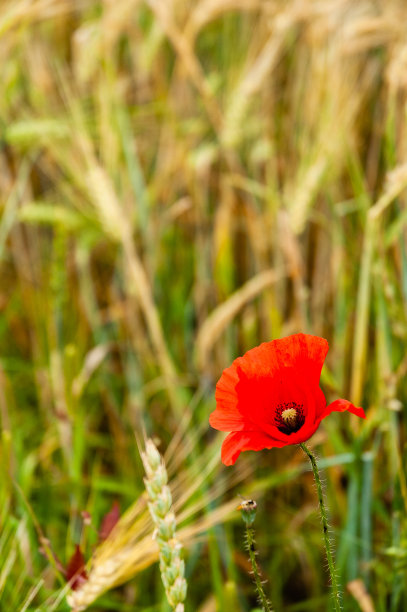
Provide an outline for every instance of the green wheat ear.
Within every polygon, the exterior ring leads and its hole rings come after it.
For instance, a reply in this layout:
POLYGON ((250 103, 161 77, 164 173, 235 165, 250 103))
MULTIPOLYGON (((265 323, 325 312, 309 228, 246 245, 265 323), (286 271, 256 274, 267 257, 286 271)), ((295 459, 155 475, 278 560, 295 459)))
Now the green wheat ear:
POLYGON ((159 546, 160 556, 160 571, 166 594, 169 603, 176 612, 183 612, 187 588, 187 584, 184 576, 185 572, 184 562, 181 556, 182 546, 176 536, 176 520, 172 508, 172 497, 168 484, 168 477, 164 462, 152 439, 147 439, 145 451, 141 453, 146 475, 144 480, 147 493, 150 500, 148 504, 150 513, 156 528, 154 534, 159 546))

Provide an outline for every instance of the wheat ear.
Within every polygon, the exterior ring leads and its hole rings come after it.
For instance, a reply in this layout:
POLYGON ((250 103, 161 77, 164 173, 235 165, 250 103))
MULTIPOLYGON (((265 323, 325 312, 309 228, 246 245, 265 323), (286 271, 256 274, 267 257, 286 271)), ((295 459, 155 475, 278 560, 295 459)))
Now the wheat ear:
POLYGON ((164 462, 152 439, 147 439, 145 450, 141 455, 146 474, 144 481, 149 500, 148 507, 155 526, 154 536, 159 546, 160 568, 161 575, 168 601, 175 612, 184 612, 184 601, 186 596, 187 584, 184 576, 185 570, 184 562, 181 556, 182 545, 176 536, 176 522, 174 513, 172 509, 172 496, 167 483, 168 477, 164 462))

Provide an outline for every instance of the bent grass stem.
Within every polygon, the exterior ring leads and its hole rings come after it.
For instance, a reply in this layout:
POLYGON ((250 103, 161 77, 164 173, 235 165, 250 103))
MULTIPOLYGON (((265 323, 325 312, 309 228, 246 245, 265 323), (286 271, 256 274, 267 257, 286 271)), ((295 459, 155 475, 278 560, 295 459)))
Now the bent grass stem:
POLYGON ((332 589, 332 594, 335 612, 341 612, 340 595, 335 569, 335 567, 328 530, 329 528, 326 509, 323 497, 322 487, 318 469, 316 459, 312 452, 307 447, 304 443, 300 443, 300 447, 306 454, 310 460, 313 472, 317 490, 321 519, 322 519, 324 541, 330 576, 332 589))

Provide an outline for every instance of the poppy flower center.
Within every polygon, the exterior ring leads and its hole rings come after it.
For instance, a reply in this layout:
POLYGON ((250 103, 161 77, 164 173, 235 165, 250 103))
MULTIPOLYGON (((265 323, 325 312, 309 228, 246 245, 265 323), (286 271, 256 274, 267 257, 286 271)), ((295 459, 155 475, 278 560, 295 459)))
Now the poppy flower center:
POLYGON ((274 420, 277 427, 282 433, 289 434, 297 432, 302 426, 304 424, 305 418, 303 407, 304 406, 293 402, 279 404, 277 407, 274 420))

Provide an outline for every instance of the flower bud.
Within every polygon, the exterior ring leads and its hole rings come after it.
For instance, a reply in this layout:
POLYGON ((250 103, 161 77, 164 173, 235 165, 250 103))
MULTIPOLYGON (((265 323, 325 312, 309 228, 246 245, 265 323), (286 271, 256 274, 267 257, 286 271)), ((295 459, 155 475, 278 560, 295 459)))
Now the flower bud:
POLYGON ((241 510, 241 515, 244 522, 247 526, 251 526, 254 522, 256 514, 257 506, 256 502, 253 500, 245 500, 238 506, 237 510, 241 510))

